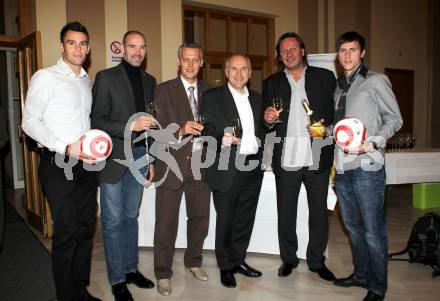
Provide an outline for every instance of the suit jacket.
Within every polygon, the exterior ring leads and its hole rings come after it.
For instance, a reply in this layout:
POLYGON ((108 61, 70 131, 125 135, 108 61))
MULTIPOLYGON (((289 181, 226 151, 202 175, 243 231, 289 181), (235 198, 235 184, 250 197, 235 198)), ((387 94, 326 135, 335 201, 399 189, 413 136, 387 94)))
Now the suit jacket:
MULTIPOLYGON (((230 149, 221 147, 225 128, 231 127, 234 119, 239 118, 239 114, 232 95, 227 84, 222 86, 208 90, 203 94, 202 99, 201 111, 205 118, 205 124, 202 135, 214 137, 218 144, 210 150, 216 152, 216 158, 214 164, 206 169, 206 181, 212 189, 228 193, 234 181, 234 176, 237 170, 235 160, 237 156, 237 146, 233 145, 230 149), (219 157, 230 151, 230 155, 227 168, 219 168, 219 157)), ((249 100, 253 113, 255 129, 255 134, 259 139, 263 140, 264 129, 262 125, 263 103, 261 96, 258 92, 249 89, 249 100)), ((250 172, 255 173, 256 176, 262 176, 263 172, 261 169, 262 147, 259 147, 258 153, 254 155, 248 155, 245 159, 245 166, 251 160, 258 160, 258 166, 250 172)))
MULTIPOLYGON (((137 113, 133 90, 126 71, 121 63, 117 66, 101 71, 97 73, 93 89, 93 101, 91 115, 91 124, 92 128, 103 130, 111 136, 113 143, 113 150, 110 156, 106 161, 105 168, 98 173, 99 179, 102 182, 114 184, 120 179, 127 167, 116 162, 115 159, 125 160, 124 147, 124 131, 129 119, 133 114, 137 113)), ((145 103, 152 101, 156 84, 155 78, 149 74, 141 70, 142 83, 144 91, 144 95, 145 103)))
MULTIPOLYGON (((308 100, 311 108, 318 119, 324 119, 324 123, 327 127, 333 124, 334 106, 333 94, 336 87, 336 80, 334 74, 329 70, 312 66, 308 66, 305 73, 305 88, 308 100)), ((290 108, 291 96, 291 88, 284 70, 282 70, 263 80, 263 89, 264 109, 272 105, 272 101, 274 97, 281 97, 283 101, 283 108, 290 108)), ((276 132, 276 136, 281 138, 281 142, 274 145, 272 164, 272 168, 275 174, 278 174, 284 170, 281 165, 281 161, 284 144, 284 138, 286 137, 288 121, 288 114, 285 110, 285 113, 280 115, 280 119, 282 123, 275 124, 273 128, 276 132)), ((330 168, 333 162, 334 144, 322 148, 320 158, 313 156, 313 162, 319 162, 319 170, 324 170, 330 168)))
MULTIPOLYGON (((176 123, 181 127, 188 121, 194 121, 194 117, 191 108, 187 94, 180 76, 176 78, 165 82, 157 86, 155 94, 154 101, 157 107, 157 119, 162 128, 166 128, 169 124, 176 123)), ((182 174, 187 176, 191 171, 192 140, 185 144, 185 145, 178 149, 169 148, 169 152, 176 161, 182 174)), ((175 173, 170 170, 161 187, 168 189, 176 190, 184 183, 177 177, 175 173)), ((167 168, 167 163, 158 159, 155 162, 155 181, 161 180, 165 175, 167 168)), ((209 88, 208 84, 198 79, 197 84, 197 98, 199 108, 202 101, 202 93, 209 88)), ((178 130, 175 135, 178 139, 178 130)))

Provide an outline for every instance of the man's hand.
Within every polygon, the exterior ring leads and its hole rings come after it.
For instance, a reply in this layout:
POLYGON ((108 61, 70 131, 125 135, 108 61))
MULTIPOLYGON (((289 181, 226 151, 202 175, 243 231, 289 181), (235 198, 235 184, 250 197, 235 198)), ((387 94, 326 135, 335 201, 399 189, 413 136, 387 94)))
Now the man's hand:
POLYGON ((346 148, 343 149, 345 153, 354 154, 359 154, 357 155, 363 154, 368 152, 372 152, 376 151, 376 148, 375 148, 373 143, 371 142, 364 142, 363 144, 358 147, 354 149, 350 149, 346 148))
POLYGON ((148 187, 152 185, 154 181, 155 171, 155 166, 152 162, 151 164, 150 162, 148 172, 146 180, 145 186, 148 187))
POLYGON ((84 153, 82 147, 82 143, 85 138, 85 134, 76 141, 66 147, 66 154, 67 156, 75 158, 84 162, 88 164, 96 164, 96 157, 92 156, 90 156, 84 153))
POLYGON ((264 119, 266 123, 270 125, 274 123, 279 117, 279 114, 282 112, 278 112, 274 107, 270 106, 265 110, 264 115, 264 119))
POLYGON ((325 137, 327 132, 324 123, 324 119, 321 119, 320 121, 316 123, 311 125, 312 124, 307 125, 307 129, 309 133, 310 137, 314 138, 318 138, 325 137))
POLYGON ((226 147, 230 147, 231 145, 235 145, 239 143, 241 139, 235 136, 230 133, 224 133, 224 135, 222 139, 222 146, 226 147))
POLYGON ((181 136, 192 135, 196 136, 200 136, 203 129, 203 126, 200 124, 196 122, 192 121, 187 121, 179 130, 180 137, 181 136))
POLYGON ((133 121, 130 126, 130 131, 140 132, 143 131, 147 130, 156 125, 155 119, 149 116, 140 116, 140 117, 133 121))

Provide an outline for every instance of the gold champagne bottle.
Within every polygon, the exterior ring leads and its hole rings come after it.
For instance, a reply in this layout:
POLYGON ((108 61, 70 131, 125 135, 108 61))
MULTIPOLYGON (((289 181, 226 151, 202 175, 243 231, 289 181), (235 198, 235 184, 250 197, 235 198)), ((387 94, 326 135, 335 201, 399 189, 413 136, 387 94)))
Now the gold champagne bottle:
POLYGON ((304 109, 306 113, 309 118, 310 125, 316 126, 320 126, 322 125, 320 121, 316 116, 311 108, 310 109, 309 102, 305 99, 304 98, 301 102, 304 109))

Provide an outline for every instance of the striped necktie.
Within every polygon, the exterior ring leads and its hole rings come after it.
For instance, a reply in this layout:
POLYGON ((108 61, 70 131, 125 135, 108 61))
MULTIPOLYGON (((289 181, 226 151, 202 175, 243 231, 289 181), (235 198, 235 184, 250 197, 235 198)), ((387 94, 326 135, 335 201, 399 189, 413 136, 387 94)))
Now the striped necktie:
POLYGON ((188 89, 190 93, 189 95, 189 99, 192 112, 194 117, 196 117, 198 109, 197 106, 197 102, 194 93, 195 87, 193 86, 189 86, 188 89))

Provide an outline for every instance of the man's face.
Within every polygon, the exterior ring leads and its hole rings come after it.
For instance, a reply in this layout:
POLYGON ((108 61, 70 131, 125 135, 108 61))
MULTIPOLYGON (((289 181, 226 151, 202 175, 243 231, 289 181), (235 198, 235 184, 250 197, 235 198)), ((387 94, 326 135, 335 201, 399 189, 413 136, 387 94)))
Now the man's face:
POLYGON ((87 55, 89 52, 89 48, 88 39, 86 34, 81 32, 72 31, 68 30, 66 34, 62 43, 60 43, 60 49, 62 53, 64 61, 71 67, 81 67, 85 60, 87 55))
POLYGON ((127 36, 126 42, 123 46, 122 52, 124 60, 131 65, 135 67, 139 67, 142 63, 145 58, 146 52, 146 42, 142 36, 138 34, 134 33, 127 36))
POLYGON ((295 70, 299 68, 303 67, 304 48, 302 49, 298 41, 294 37, 290 37, 282 40, 280 44, 280 56, 285 67, 289 70, 295 70))
POLYGON ((238 90, 242 90, 245 86, 251 76, 251 72, 250 67, 246 58, 241 56, 235 56, 230 59, 229 64, 229 69, 225 71, 229 83, 234 89, 238 90))
POLYGON ((361 47, 357 41, 352 41, 354 42, 349 42, 343 43, 340 47, 338 51, 338 59, 346 74, 348 75, 360 64, 363 57, 365 53, 365 50, 361 52, 361 47))
POLYGON ((181 52, 180 56, 177 61, 179 68, 181 76, 186 80, 191 83, 195 82, 200 69, 203 64, 203 61, 201 57, 200 49, 196 48, 181 48, 181 52))

